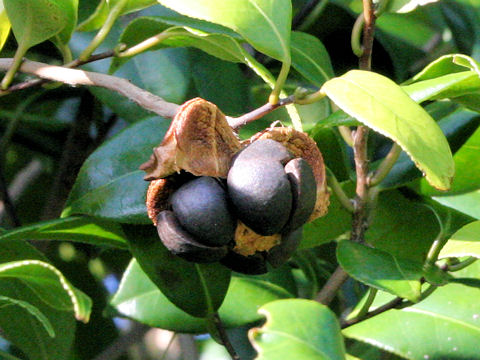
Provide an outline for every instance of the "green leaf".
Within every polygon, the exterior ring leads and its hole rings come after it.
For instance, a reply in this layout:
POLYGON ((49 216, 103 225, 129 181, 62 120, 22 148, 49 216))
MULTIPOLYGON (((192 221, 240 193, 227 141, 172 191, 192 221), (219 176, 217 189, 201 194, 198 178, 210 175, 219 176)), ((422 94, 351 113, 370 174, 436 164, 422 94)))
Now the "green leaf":
POLYGON ((21 227, 5 232, 0 235, 0 242, 14 240, 54 240, 73 241, 92 244, 100 246, 106 245, 124 249, 127 245, 121 226, 116 223, 93 218, 94 217, 75 216, 59 219, 44 221, 26 226, 21 227))
POLYGON ((203 318, 217 310, 223 302, 229 284, 231 271, 218 263, 206 264, 198 264, 186 261, 168 251, 159 239, 154 226, 125 226, 125 231, 128 237, 131 251, 143 270, 168 299, 181 309, 193 316, 203 318))
MULTIPOLYGON (((133 259, 124 274, 119 288, 111 301, 111 305, 122 315, 151 326, 178 332, 195 333, 204 333, 208 331, 206 321, 200 318, 192 316, 181 310, 170 301, 149 278, 140 267, 137 261, 133 259)), ((230 283, 226 297, 218 311, 223 323, 226 328, 232 328, 246 325, 260 320, 261 316, 257 313, 257 309, 264 304, 274 300, 291 297, 292 295, 277 285, 254 277, 241 277, 233 276, 230 283)))
POLYGON ((77 2, 74 0, 3 0, 4 5, 14 33, 18 43, 25 48, 29 48, 48 39, 61 32, 66 27, 69 29, 70 35, 73 30, 71 24, 76 22, 76 10, 77 2))
MULTIPOLYGON (((442 193, 433 189, 423 181, 420 182, 420 190, 423 195, 432 196, 446 196, 464 193, 476 190, 480 188, 480 184, 478 181, 478 176, 480 173, 480 129, 479 127, 454 156, 456 174, 451 188, 448 193, 442 193)), ((475 117, 476 122, 478 125, 478 114, 474 113, 470 113, 472 117, 475 117)))
MULTIPOLYGON (((465 286, 458 284, 449 284, 437 289, 434 293, 418 304, 398 310, 390 310, 342 330, 345 336, 364 342, 396 354, 407 359, 467 359, 476 360, 480 359, 478 348, 478 339, 480 335, 480 303, 471 300, 480 297, 480 289, 465 286)), ((478 277, 480 269, 479 264, 474 264, 458 273, 466 278, 478 277)))
POLYGON ((80 213, 120 222, 146 224, 151 222, 146 215, 145 196, 148 183, 143 180, 143 172, 138 169, 139 165, 147 160, 152 148, 160 143, 168 127, 168 121, 159 117, 154 117, 139 122, 129 127, 108 141, 100 147, 84 162, 70 195, 65 209, 62 215, 64 217, 80 213))
POLYGON ((0 51, 1 51, 7 39, 10 32, 11 25, 6 12, 4 8, 3 1, 0 1, 0 51))
MULTIPOLYGON (((33 289, 23 281, 13 278, 0 278, 0 294, 17 300, 26 302, 37 308, 48 319, 54 330, 55 337, 50 337, 46 331, 44 325, 35 319, 28 310, 20 306, 0 307, 0 327, 5 337, 25 353, 30 359, 49 360, 66 360, 69 356, 75 333, 75 320, 71 312, 61 311, 53 308, 40 299, 33 289)), ((46 261, 43 255, 34 248, 25 242, 11 241, 13 242, 3 242, 0 248, 0 263, 19 261, 26 259, 36 259, 40 261, 46 261)))
POLYGON ((333 77, 334 74, 329 55, 324 46, 319 39, 314 36, 305 33, 293 31, 291 35, 291 46, 292 66, 304 77, 314 85, 319 87, 326 81, 333 77))
POLYGON ((407 85, 413 83, 432 79, 440 77, 446 75, 459 72, 463 72, 467 70, 467 69, 475 71, 478 73, 478 64, 472 58, 462 54, 448 54, 440 57, 434 61, 429 64, 411 79, 406 82, 407 85))
POLYGON ((371 220, 370 227, 365 236, 368 243, 372 245, 376 248, 387 252, 396 257, 410 260, 420 265, 425 261, 425 257, 433 241, 441 230, 437 219, 432 209, 420 202, 403 196, 401 192, 395 190, 393 191, 384 191, 380 193, 376 204, 374 216, 371 220))
POLYGON ((20 300, 5 296, 0 296, 0 308, 4 307, 13 306, 18 306, 23 308, 27 311, 39 321, 46 331, 50 337, 55 337, 55 332, 50 322, 46 316, 36 307, 25 301, 20 300))
POLYGON ((345 351, 343 339, 337 319, 334 313, 325 306, 313 301, 301 299, 292 299, 290 300, 279 300, 266 304, 260 308, 258 312, 267 317, 266 323, 260 328, 254 328, 249 331, 249 337, 258 353, 257 359, 267 360, 284 359, 287 354, 295 354, 295 359, 341 360, 345 358, 345 351))
POLYGON ((451 237, 442 249, 440 253, 439 258, 455 257, 472 256, 480 259, 480 221, 475 221, 463 227, 454 234, 451 237))
POLYGON ((461 212, 477 219, 480 219, 480 190, 476 190, 474 191, 457 195, 447 196, 436 196, 432 197, 434 200, 443 205, 457 210, 461 212))
POLYGON ((37 260, 22 260, 20 261, 8 262, 0 265, 0 278, 14 278, 19 279, 26 283, 36 294, 43 301, 55 309, 65 311, 73 311, 77 319, 88 323, 91 309, 91 300, 83 293, 72 286, 58 269, 45 262, 37 260))
MULTIPOLYGON (((130 47, 158 34, 163 33, 168 36, 156 46, 146 49, 150 51, 168 47, 195 47, 221 59, 226 61, 246 63, 250 56, 237 40, 230 36, 225 34, 209 34, 202 31, 191 28, 177 26, 169 27, 162 18, 156 17, 141 17, 131 22, 124 31, 118 41, 130 47)), ((113 72, 129 59, 127 56, 120 58, 115 58, 111 65, 110 72, 113 72)))
POLYGON ((170 0, 158 0, 159 3, 180 13, 194 18, 201 19, 214 23, 219 24, 232 29, 241 35, 254 47, 258 50, 278 60, 285 62, 290 62, 290 31, 292 11, 290 0, 232 0, 227 2, 223 1, 201 0, 186 0, 182 1, 170 0))
POLYGON ((386 291, 415 302, 419 301, 421 285, 420 280, 423 275, 422 267, 418 264, 405 259, 397 258, 386 252, 349 241, 340 241, 337 247, 337 258, 339 263, 346 272, 355 279, 375 288, 386 291))
MULTIPOLYGON (((314 247, 334 240, 351 229, 351 213, 344 208, 339 201, 336 195, 333 192, 330 197, 330 202, 327 214, 303 226, 303 236, 302 241, 299 246, 300 249, 314 247)), ((353 185, 350 181, 342 184, 342 188, 350 193, 353 193, 352 189, 353 185)))
POLYGON ((433 186, 446 191, 450 186, 454 173, 454 165, 451 152, 444 135, 434 120, 397 85, 386 77, 370 72, 353 70, 340 77, 329 80, 322 86, 322 90, 344 111, 374 130, 390 138, 401 146, 413 160, 418 168, 425 173, 427 181, 433 186))
POLYGON ((414 10, 419 6, 427 5, 427 4, 436 2, 439 0, 393 0, 388 3, 388 8, 390 12, 404 13, 409 12, 414 10))
MULTIPOLYGON (((452 152, 456 152, 475 131, 478 127, 479 120, 477 114, 462 108, 460 108, 452 112, 447 113, 446 116, 442 114, 438 124, 447 138, 452 152)), ((380 185, 383 189, 401 186, 414 180, 421 177, 421 173, 406 154, 403 151, 399 158, 390 172, 380 185)), ((435 191, 432 187, 428 185, 428 191, 426 189, 428 182, 422 179, 422 191, 438 194, 445 194, 445 192, 435 191)), ((454 183, 463 176, 461 172, 456 172, 451 189, 455 187, 454 183)), ((438 102, 434 104, 445 104, 445 102, 438 102)))

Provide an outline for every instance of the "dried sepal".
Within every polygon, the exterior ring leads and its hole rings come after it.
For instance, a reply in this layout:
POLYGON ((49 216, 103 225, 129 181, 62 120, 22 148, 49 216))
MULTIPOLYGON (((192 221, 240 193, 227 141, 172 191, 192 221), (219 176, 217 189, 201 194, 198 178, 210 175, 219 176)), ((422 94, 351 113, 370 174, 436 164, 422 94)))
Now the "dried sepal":
POLYGON ((194 175, 199 176, 226 177, 232 156, 241 148, 240 142, 229 125, 224 114, 219 110, 217 106, 201 98, 195 98, 183 104, 174 118, 161 144, 153 149, 153 153, 149 161, 141 165, 140 169, 146 171, 145 180, 153 180, 166 177, 176 172, 184 170, 194 175))
POLYGON ((271 127, 254 135, 248 140, 247 145, 255 141, 262 139, 272 139, 282 144, 296 157, 300 157, 306 160, 311 167, 317 184, 317 197, 314 210, 308 221, 311 221, 326 214, 328 210, 329 200, 329 194, 327 186, 325 167, 322 155, 319 150, 314 140, 304 133, 288 127, 271 127))

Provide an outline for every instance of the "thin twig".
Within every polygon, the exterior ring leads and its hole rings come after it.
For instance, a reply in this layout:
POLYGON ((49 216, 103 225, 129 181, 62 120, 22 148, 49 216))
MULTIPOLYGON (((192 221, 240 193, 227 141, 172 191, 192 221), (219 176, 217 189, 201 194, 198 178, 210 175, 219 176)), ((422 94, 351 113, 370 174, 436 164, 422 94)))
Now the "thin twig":
POLYGON ((212 319, 220 337, 220 339, 225 347, 227 351, 233 360, 240 360, 240 358, 233 347, 229 339, 222 322, 218 314, 218 312, 215 312, 212 317, 212 319))
MULTIPOLYGON (((5 95, 13 92, 27 89, 33 87, 40 86, 44 84, 49 82, 49 80, 43 79, 33 79, 29 80, 10 86, 6 91, 0 91, 0 95, 5 95)), ((63 66, 65 67, 70 68, 75 68, 88 63, 93 62, 111 57, 115 55, 115 50, 109 50, 104 52, 90 56, 87 60, 82 61, 82 60, 77 59, 63 66)))
POLYGON ((355 318, 342 322, 341 327, 343 329, 355 324, 359 322, 373 317, 391 309, 392 309, 396 308, 402 304, 403 300, 402 298, 398 297, 397 297, 385 304, 367 313, 364 317, 360 318, 355 318))
POLYGON ((327 306, 334 298, 338 290, 344 283, 348 279, 349 275, 339 266, 338 266, 316 297, 315 300, 327 306))
MULTIPOLYGON (((31 74, 46 80, 65 83, 74 86, 82 85, 102 87, 117 92, 133 101, 142 107, 161 116, 170 118, 174 117, 180 105, 168 102, 161 98, 132 84, 128 80, 104 74, 68 68, 60 66, 55 66, 29 60, 25 60, 19 70, 21 72, 31 74)), ((11 67, 13 60, 8 58, 0 59, 0 70, 6 70, 11 67)))
MULTIPOLYGON (((352 230, 350 240, 356 242, 360 243, 364 242, 364 234, 368 227, 369 209, 369 201, 375 201, 369 196, 368 179, 368 169, 367 142, 369 129, 365 126, 358 126, 356 130, 353 134, 353 145, 354 157, 357 181, 356 184, 356 196, 354 202, 354 210, 352 224, 352 230)), ((374 9, 372 0, 363 0, 364 10, 364 24, 363 41, 362 45, 363 49, 362 55, 359 60, 359 69, 369 71, 371 68, 371 59, 375 20, 374 9)), ((328 304, 334 299, 335 295, 342 285, 348 278, 348 274, 340 267, 338 267, 334 273, 324 286, 318 295, 316 300, 324 304, 328 304)))
POLYGON ((20 227, 21 223, 17 214, 12 200, 9 194, 8 188, 6 182, 3 169, 3 165, 0 161, 0 193, 1 199, 3 203, 5 211, 14 227, 20 227))
POLYGON ((268 103, 254 110, 239 117, 233 118, 235 117, 228 117, 227 119, 230 126, 235 130, 236 130, 245 125, 260 118, 273 111, 280 107, 285 106, 294 102, 294 96, 288 96, 290 97, 280 99, 278 103, 274 104, 268 103))

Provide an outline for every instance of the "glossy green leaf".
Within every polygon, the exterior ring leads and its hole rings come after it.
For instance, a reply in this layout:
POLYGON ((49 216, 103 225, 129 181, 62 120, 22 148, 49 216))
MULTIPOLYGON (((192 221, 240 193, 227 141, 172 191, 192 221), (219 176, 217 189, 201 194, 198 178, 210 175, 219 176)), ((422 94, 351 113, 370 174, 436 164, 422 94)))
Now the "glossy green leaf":
POLYGON ((120 248, 126 248, 127 246, 124 234, 119 224, 98 219, 91 217, 76 216, 46 221, 20 227, 6 232, 0 235, 0 242, 14 240, 54 240, 73 241, 92 244, 101 246, 104 245, 120 248))
POLYGON ((422 69, 419 73, 406 82, 406 84, 410 84, 416 82, 428 80, 440 77, 446 75, 459 72, 463 72, 467 70, 467 69, 475 71, 478 73, 478 64, 472 58, 462 54, 450 54, 448 55, 444 55, 433 61, 422 69))
MULTIPOLYGON (((195 47, 221 59, 228 61, 246 63, 251 57, 237 40, 228 35, 222 34, 211 34, 198 30, 178 26, 170 27, 162 18, 152 17, 141 17, 131 22, 127 27, 118 41, 130 47, 160 33, 164 33, 167 37, 159 44, 148 49, 149 50, 156 50, 168 47, 195 47)), ((115 58, 109 71, 113 72, 130 58, 115 58)))
POLYGON ((459 230, 454 234, 451 237, 442 249, 438 258, 455 257, 472 256, 480 259, 480 221, 475 221, 465 226, 459 230))
POLYGON ((134 223, 151 223, 146 214, 145 196, 148 183, 143 180, 143 172, 137 168, 148 159, 153 147, 160 143, 168 126, 168 121, 159 117, 153 117, 134 124, 117 135, 100 147, 84 162, 70 195, 63 213, 63 217, 78 213, 121 222, 134 223))
POLYGON ((14 306, 18 306, 25 309, 29 313, 38 320, 45 330, 50 337, 55 337, 55 332, 48 318, 36 307, 25 301, 20 300, 5 296, 0 296, 0 308, 3 307, 14 306))
POLYGON ((108 16, 109 10, 109 6, 106 0, 100 0, 94 12, 87 18, 78 25, 77 31, 92 31, 97 29, 101 27, 104 23, 108 16))
POLYGON ((480 219, 480 190, 476 190, 474 191, 457 195, 447 196, 436 196, 432 197, 434 200, 443 205, 457 210, 474 218, 480 219))
POLYGON ((384 251, 372 248, 349 241, 341 241, 337 247, 337 258, 339 263, 346 272, 355 279, 375 288, 386 291, 415 302, 419 300, 421 287, 420 280, 423 275, 422 267, 418 264, 404 259, 395 257, 384 251))
POLYGON ((131 251, 143 270, 153 282, 170 301, 184 311, 193 316, 203 318, 217 310, 222 303, 226 294, 230 280, 231 271, 218 263, 204 264, 198 264, 186 261, 168 251, 159 239, 155 226, 126 226, 125 231, 129 241, 131 251))
MULTIPOLYGON (((431 188, 423 181, 420 182, 420 190, 422 194, 429 196, 445 196, 464 193, 476 190, 480 188, 480 184, 478 181, 478 176, 480 173, 480 127, 475 132, 455 154, 454 157, 456 173, 452 186, 448 193, 443 193, 431 188)), ((476 116, 478 124, 478 114, 472 112, 472 116, 476 116)))
POLYGON ((290 48, 291 2, 287 0, 232 0, 227 2, 223 1, 199 0, 186 0, 181 2, 174 0, 157 0, 163 5, 185 15, 225 26, 232 29, 241 35, 254 47, 258 50, 278 60, 286 62, 290 62, 290 48))
MULTIPOLYGON (((43 324, 35 319, 28 310, 20 306, 14 306, 0 307, 0 324, 3 336, 14 344, 26 354, 30 359, 49 360, 64 360, 68 359, 75 332, 75 320, 70 311, 63 311, 55 309, 45 303, 29 285, 21 280, 14 278, 0 278, 0 295, 26 302, 38 309, 49 321, 55 334, 53 338, 46 332, 43 324)), ((26 259, 35 259, 39 261, 46 261, 45 257, 34 248, 25 242, 12 241, 3 243, 0 247, 0 263, 19 261, 26 259)))
POLYGON ((424 261, 430 247, 440 230, 440 226, 436 217, 432 209, 420 202, 415 200, 406 198, 400 191, 384 191, 379 194, 378 201, 368 230, 365 235, 367 242, 376 248, 387 252, 396 257, 407 259, 421 265, 424 261))
MULTIPOLYGON (((461 108, 445 114, 441 113, 439 118, 433 110, 433 114, 439 120, 438 124, 447 138, 452 152, 456 152, 469 138, 478 128, 479 120, 477 113, 461 108)), ((406 153, 402 152, 399 158, 390 172, 380 185, 383 188, 387 188, 398 187, 421 177, 421 172, 415 166, 406 153)), ((445 194, 445 192, 438 191, 429 186, 427 181, 421 179, 422 191, 434 194, 445 194)), ((455 182, 457 182, 464 176, 460 168, 455 174, 451 190, 456 187, 455 182)), ((434 104, 447 104, 444 102, 438 102, 434 104)))
POLYGON ((88 323, 92 304, 90 299, 82 292, 72 286, 58 269, 45 262, 37 260, 22 260, 20 261, 8 262, 0 265, 0 278, 15 278, 23 281, 47 304, 56 309, 66 311, 73 311, 77 319, 88 323))
MULTIPOLYGON (((341 235, 351 230, 351 213, 346 210, 341 204, 335 194, 331 192, 328 213, 324 216, 304 225, 303 230, 303 236, 302 241, 299 246, 300 249, 314 247, 334 240, 341 235)), ((352 194, 352 182, 345 182, 342 187, 350 194, 352 194)))
POLYGON ((11 26, 10 22, 7 16, 3 3, 3 1, 0 1, 0 52, 3 47, 7 39, 10 32, 11 26))
POLYGON ((439 0, 392 0, 388 5, 388 9, 393 12, 404 13, 409 12, 414 10, 419 6, 427 5, 427 4, 436 2, 439 0))
MULTIPOLYGON (((111 305, 122 315, 151 326, 178 332, 195 333, 204 333, 208 331, 206 321, 200 318, 191 316, 174 305, 158 288, 141 269, 136 260, 132 260, 124 274, 119 288, 111 301, 111 305)), ((291 297, 292 295, 279 286, 256 277, 241 277, 233 276, 230 283, 226 297, 218 311, 223 323, 226 328, 230 328, 242 326, 258 321, 262 317, 256 312, 260 306, 274 300, 291 297)))
POLYGON ((12 26, 13 31, 18 43, 24 48, 28 48, 49 39, 63 30, 67 27, 70 33, 74 30, 71 24, 76 24, 76 12, 77 0, 4 0, 3 3, 12 26))
MULTIPOLYGON (((342 331, 345 336, 364 342, 396 354, 403 358, 417 360, 464 359, 475 360, 480 359, 478 348, 478 339, 480 335, 480 303, 471 300, 480 297, 480 289, 456 284, 449 284, 437 289, 434 293, 418 304, 398 310, 391 310, 347 328, 342 331)), ((456 274, 467 278, 478 277, 480 269, 479 264, 474 264, 456 274)))
POLYGON ((291 35, 291 46, 292 66, 304 77, 314 85, 319 87, 326 81, 334 76, 334 74, 329 55, 324 46, 319 39, 314 36, 301 32, 293 31, 291 35))
POLYGON ((267 304, 259 308, 259 312, 267 318, 266 323, 260 328, 254 328, 249 331, 249 337, 258 353, 257 359, 267 360, 284 359, 287 354, 295 354, 296 359, 340 360, 345 358, 345 347, 336 316, 329 308, 314 301, 301 299, 289 299, 287 300, 278 300, 267 304))
MULTIPOLYGON (((122 9, 121 14, 125 14, 143 9, 156 4, 158 2, 155 0, 127 0, 126 3, 122 9)), ((106 2, 109 4, 110 8, 112 8, 118 4, 121 0, 110 0, 106 2)))
POLYGON ((427 80, 416 82, 410 85, 404 86, 402 88, 412 99, 419 103, 427 100, 431 100, 460 97, 467 95, 476 95, 480 100, 480 77, 475 71, 464 71, 462 72, 454 73, 427 80))
POLYGON ((386 77, 370 72, 353 70, 340 77, 329 80, 322 86, 322 90, 343 110, 374 130, 390 138, 401 146, 413 160, 418 168, 425 173, 426 178, 432 186, 445 190, 449 188, 454 174, 454 165, 451 152, 444 135, 434 120, 397 85, 386 77))

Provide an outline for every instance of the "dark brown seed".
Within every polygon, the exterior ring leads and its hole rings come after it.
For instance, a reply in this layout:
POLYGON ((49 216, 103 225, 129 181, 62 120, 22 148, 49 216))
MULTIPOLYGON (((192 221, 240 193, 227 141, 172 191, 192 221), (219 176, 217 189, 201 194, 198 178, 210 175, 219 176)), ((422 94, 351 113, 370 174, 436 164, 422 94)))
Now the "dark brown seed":
POLYGON ((195 240, 193 236, 183 229, 180 225, 173 212, 166 210, 160 213, 157 218, 157 228, 158 234, 162 242, 169 251, 189 261, 202 263, 206 263, 218 261, 226 255, 228 251, 227 246, 215 247, 210 247, 202 244, 195 240))

